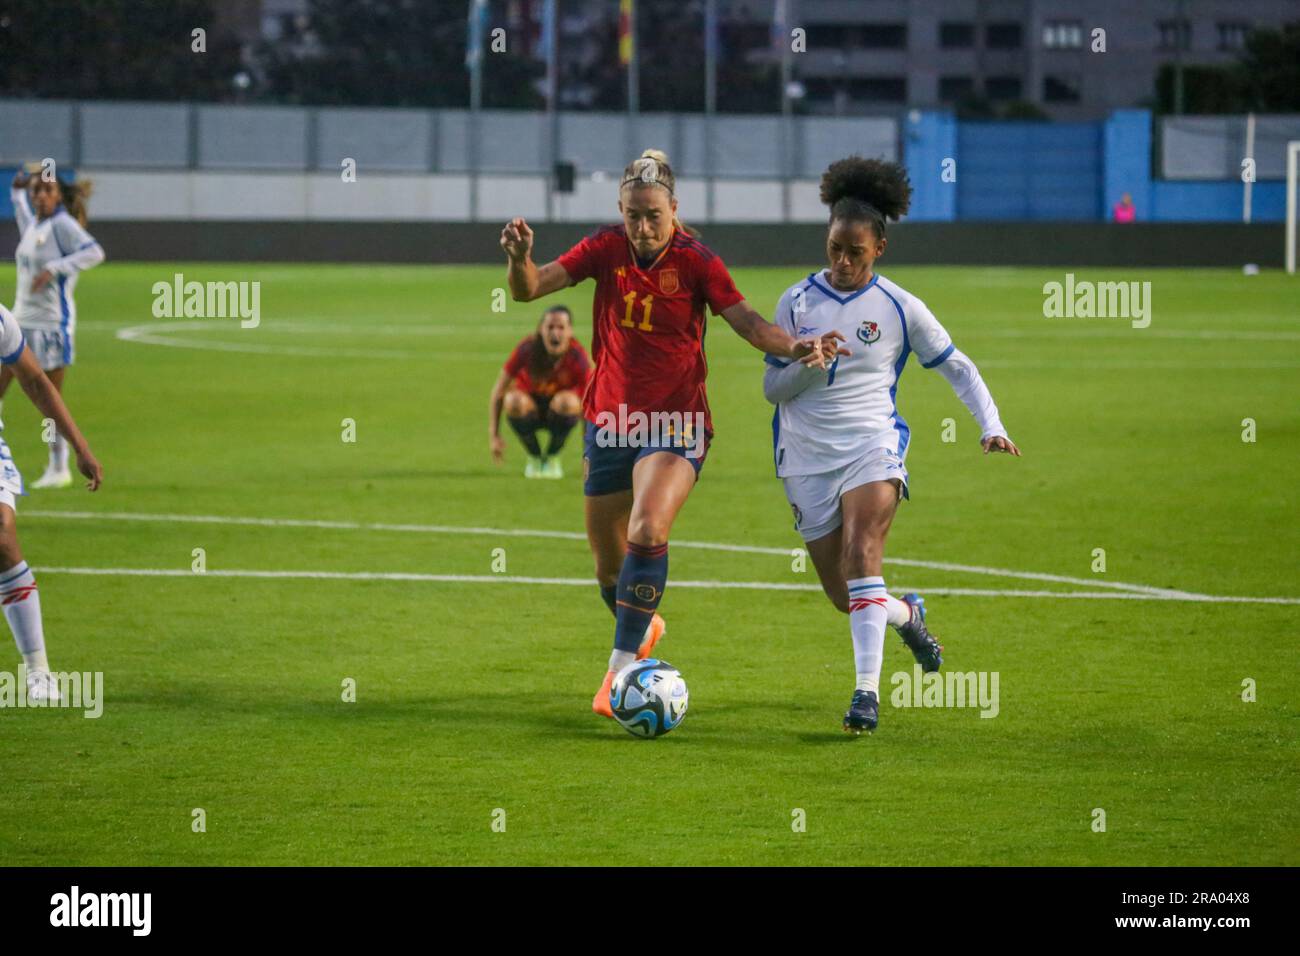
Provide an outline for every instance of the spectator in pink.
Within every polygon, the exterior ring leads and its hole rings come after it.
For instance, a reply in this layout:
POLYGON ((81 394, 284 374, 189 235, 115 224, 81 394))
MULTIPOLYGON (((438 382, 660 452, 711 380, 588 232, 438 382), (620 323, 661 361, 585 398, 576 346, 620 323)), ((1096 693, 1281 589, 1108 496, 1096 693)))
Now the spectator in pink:
POLYGON ((1135 221, 1135 207, 1132 201, 1131 193, 1125 192, 1122 196, 1121 200, 1113 206, 1113 221, 1117 223, 1130 223, 1135 221))

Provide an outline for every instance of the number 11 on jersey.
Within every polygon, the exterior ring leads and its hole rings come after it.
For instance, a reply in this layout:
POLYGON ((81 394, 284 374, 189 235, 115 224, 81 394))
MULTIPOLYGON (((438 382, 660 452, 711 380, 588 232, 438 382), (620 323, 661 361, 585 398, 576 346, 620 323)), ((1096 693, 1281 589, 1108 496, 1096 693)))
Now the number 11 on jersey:
POLYGON ((621 325, 625 327, 636 327, 643 331, 652 331, 652 326, 650 320, 652 306, 654 299, 653 295, 646 296, 643 301, 643 312, 641 322, 637 324, 632 320, 638 293, 634 290, 623 296, 627 306, 621 325))

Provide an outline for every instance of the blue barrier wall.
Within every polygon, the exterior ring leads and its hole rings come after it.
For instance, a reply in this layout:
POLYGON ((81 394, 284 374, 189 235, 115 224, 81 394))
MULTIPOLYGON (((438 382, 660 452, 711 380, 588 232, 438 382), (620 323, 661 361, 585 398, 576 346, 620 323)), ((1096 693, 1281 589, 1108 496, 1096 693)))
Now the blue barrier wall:
POLYGON ((968 122, 957 125, 957 218, 967 220, 1066 221, 1093 221, 1100 216, 1101 152, 1101 131, 1099 123, 968 122))
POLYGON ((914 189, 909 218, 920 221, 951 221, 957 218, 957 182, 943 176, 945 163, 956 158, 958 149, 956 117, 952 113, 912 111, 903 128, 903 150, 904 162, 914 189))
MULTIPOLYGON (((1152 177, 1152 115, 1146 110, 1119 110, 1101 123, 958 122, 948 113, 924 112, 911 116, 905 128, 904 155, 915 192, 910 218, 919 221, 1105 221, 1124 192, 1131 193, 1139 222, 1241 222, 1243 185, 1237 180, 1167 181, 1152 177), (955 159, 958 173, 955 185, 940 180, 941 163, 945 158, 955 159)), ((1252 200, 1253 222, 1282 222, 1285 217, 1285 182, 1255 182, 1252 200)))

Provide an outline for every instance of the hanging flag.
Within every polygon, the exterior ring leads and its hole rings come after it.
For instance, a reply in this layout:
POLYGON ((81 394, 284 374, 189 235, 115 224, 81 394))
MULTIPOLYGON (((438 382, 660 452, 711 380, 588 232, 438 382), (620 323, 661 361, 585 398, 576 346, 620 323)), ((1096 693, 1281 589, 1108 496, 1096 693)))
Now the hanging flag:
POLYGON ((627 66, 632 62, 633 48, 633 31, 632 26, 634 14, 633 5, 633 0, 620 0, 620 11, 618 31, 619 41, 619 61, 621 66, 627 66))
POLYGON ((470 0, 467 21, 467 36, 465 62, 466 68, 473 68, 481 61, 487 29, 489 11, 488 6, 488 0, 470 0))

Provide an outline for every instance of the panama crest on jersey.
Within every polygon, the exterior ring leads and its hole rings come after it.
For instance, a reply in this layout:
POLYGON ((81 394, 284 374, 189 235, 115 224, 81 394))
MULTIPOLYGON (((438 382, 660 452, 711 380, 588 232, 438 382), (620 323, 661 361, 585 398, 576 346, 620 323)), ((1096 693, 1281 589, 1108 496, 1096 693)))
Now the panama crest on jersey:
POLYGON ((879 340, 881 333, 878 323, 871 321, 863 321, 856 333, 858 338, 864 343, 869 345, 879 340))
POLYGON ((678 273, 676 268, 665 268, 660 271, 658 279, 661 292, 666 295, 671 295, 678 291, 679 287, 679 282, 678 273))

